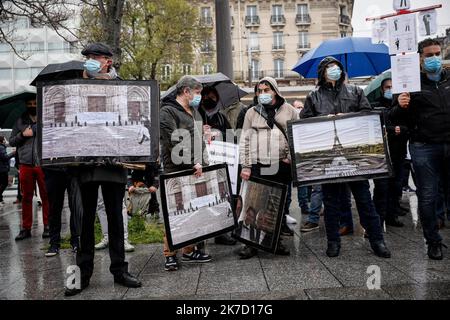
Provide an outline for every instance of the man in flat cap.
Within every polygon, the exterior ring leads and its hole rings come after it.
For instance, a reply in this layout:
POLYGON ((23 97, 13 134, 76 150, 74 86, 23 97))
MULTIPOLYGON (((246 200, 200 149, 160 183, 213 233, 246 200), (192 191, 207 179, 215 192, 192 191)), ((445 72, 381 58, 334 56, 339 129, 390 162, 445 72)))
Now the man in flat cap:
MULTIPOLYGON (((128 264, 125 260, 123 215, 122 217, 122 207, 127 179, 127 170, 121 166, 114 163, 106 163, 93 166, 88 165, 77 168, 77 174, 80 185, 83 206, 82 229, 80 240, 80 248, 77 252, 77 264, 81 272, 81 288, 66 288, 65 295, 71 296, 79 293, 88 286, 94 269, 94 247, 95 243, 94 230, 95 215, 97 210, 98 192, 101 187, 108 222, 109 250, 111 262, 110 271, 114 277, 114 282, 127 287, 141 287, 141 282, 128 272, 128 264)), ((117 79, 117 75, 112 65, 112 53, 108 46, 100 43, 95 43, 87 46, 82 52, 88 59, 85 64, 84 78, 103 79, 117 79)))
POLYGON ((92 43, 87 46, 81 53, 88 59, 84 65, 83 78, 107 79, 115 79, 118 77, 114 67, 112 66, 113 62, 113 54, 110 48, 106 45, 102 43, 92 43))

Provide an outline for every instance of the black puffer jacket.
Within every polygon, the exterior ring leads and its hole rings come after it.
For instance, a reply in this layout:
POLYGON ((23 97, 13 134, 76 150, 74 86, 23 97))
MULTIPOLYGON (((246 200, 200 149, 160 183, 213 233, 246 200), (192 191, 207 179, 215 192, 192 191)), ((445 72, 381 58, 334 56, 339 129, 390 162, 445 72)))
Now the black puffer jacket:
POLYGON ((192 116, 184 110, 184 109, 173 97, 169 96, 162 100, 160 112, 160 134, 161 156, 164 172, 172 172, 190 169, 197 163, 206 164, 203 160, 208 158, 205 152, 205 146, 202 132, 203 121, 198 111, 191 107, 192 116), (175 146, 179 147, 182 152, 175 152, 176 155, 183 158, 184 147, 191 151, 189 157, 190 163, 175 164, 172 158, 172 151, 175 146), (187 141, 172 140, 172 133, 177 129, 183 129, 188 131, 191 139, 187 141), (202 150, 194 150, 194 146, 202 145, 202 150), (180 146, 176 145, 181 144, 180 146))
POLYGON ((36 131, 36 123, 32 121, 27 111, 22 114, 22 115, 16 122, 11 133, 10 141, 10 145, 17 148, 18 156, 20 160, 20 164, 35 166, 39 166, 40 163, 37 151, 36 131), (28 127, 34 128, 33 129, 34 136, 30 137, 24 137, 22 133, 28 127))
POLYGON ((410 94, 411 100, 408 108, 404 109, 399 106, 397 96, 393 97, 395 102, 390 114, 393 121, 405 121, 409 129, 411 142, 434 143, 450 143, 450 71, 443 71, 441 81, 437 83, 429 80, 425 73, 421 75, 421 85, 422 91, 410 94))
POLYGON ((337 63, 342 71, 344 69, 341 63, 333 57, 327 57, 319 64, 318 73, 319 80, 318 87, 307 96, 304 107, 301 113, 300 117, 305 118, 342 113, 357 112, 366 110, 368 111, 372 110, 370 104, 364 94, 362 89, 356 86, 345 84, 345 73, 343 72, 335 87, 326 82, 325 74, 327 66, 332 63, 337 63))
POLYGON ((13 154, 8 155, 7 152, 6 146, 4 144, 0 143, 0 173, 10 172, 9 171, 10 167, 9 163, 10 159, 15 155, 13 154))

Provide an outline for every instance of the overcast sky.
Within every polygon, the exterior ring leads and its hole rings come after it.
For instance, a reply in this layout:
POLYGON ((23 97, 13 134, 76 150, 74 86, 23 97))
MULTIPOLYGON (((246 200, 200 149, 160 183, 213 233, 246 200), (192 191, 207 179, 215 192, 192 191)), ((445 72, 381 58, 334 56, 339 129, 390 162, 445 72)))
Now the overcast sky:
MULTIPOLYGON (((352 22, 354 30, 353 35, 362 37, 367 36, 371 36, 371 23, 364 20, 368 17, 374 17, 387 14, 394 12, 393 7, 393 0, 355 0, 352 22)), ((439 4, 443 4, 443 8, 437 9, 438 36, 445 35, 445 29, 450 28, 450 0, 411 0, 411 9, 420 8, 439 4)))

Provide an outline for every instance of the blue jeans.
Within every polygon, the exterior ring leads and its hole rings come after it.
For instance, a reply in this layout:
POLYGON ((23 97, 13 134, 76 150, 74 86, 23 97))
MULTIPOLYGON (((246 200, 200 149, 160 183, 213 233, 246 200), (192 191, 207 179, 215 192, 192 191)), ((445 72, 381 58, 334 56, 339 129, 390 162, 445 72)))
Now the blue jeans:
POLYGON ((313 185, 312 188, 311 198, 311 202, 309 210, 309 214, 306 221, 310 223, 318 224, 320 219, 320 211, 322 207, 323 199, 322 190, 322 186, 320 185, 313 185))
POLYGON ((355 199, 356 204, 361 223, 368 233, 370 242, 372 243, 384 240, 380 222, 380 218, 375 209, 371 196, 369 183, 367 180, 361 181, 350 182, 346 184, 339 183, 333 184, 322 184, 323 198, 325 209, 324 213, 327 236, 328 241, 340 242, 339 232, 341 216, 341 202, 343 191, 342 189, 348 185, 355 199))
POLYGON ((445 181, 449 181, 450 177, 450 143, 433 144, 419 143, 415 143, 410 143, 410 152, 417 182, 418 209, 423 229, 425 239, 429 242, 440 242, 442 239, 438 232, 437 213, 437 209, 439 193, 439 182, 441 178, 445 181))
POLYGON ((309 188, 311 188, 307 186, 297 187, 297 195, 299 206, 302 210, 307 211, 308 209, 308 198, 309 188))

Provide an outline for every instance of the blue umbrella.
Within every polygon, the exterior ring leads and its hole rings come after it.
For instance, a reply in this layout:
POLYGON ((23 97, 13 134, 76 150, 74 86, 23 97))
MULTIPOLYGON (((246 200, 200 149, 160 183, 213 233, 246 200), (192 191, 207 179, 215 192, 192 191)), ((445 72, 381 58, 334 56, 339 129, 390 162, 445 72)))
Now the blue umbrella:
POLYGON ((318 47, 311 50, 304 55, 294 67, 293 71, 297 72, 306 78, 317 78, 317 71, 320 61, 327 56, 332 56, 340 61, 346 70, 349 78, 364 76, 369 76, 378 75, 391 67, 390 62, 390 58, 388 48, 385 44, 372 44, 371 38, 355 37, 348 37, 344 38, 323 41, 318 47))

